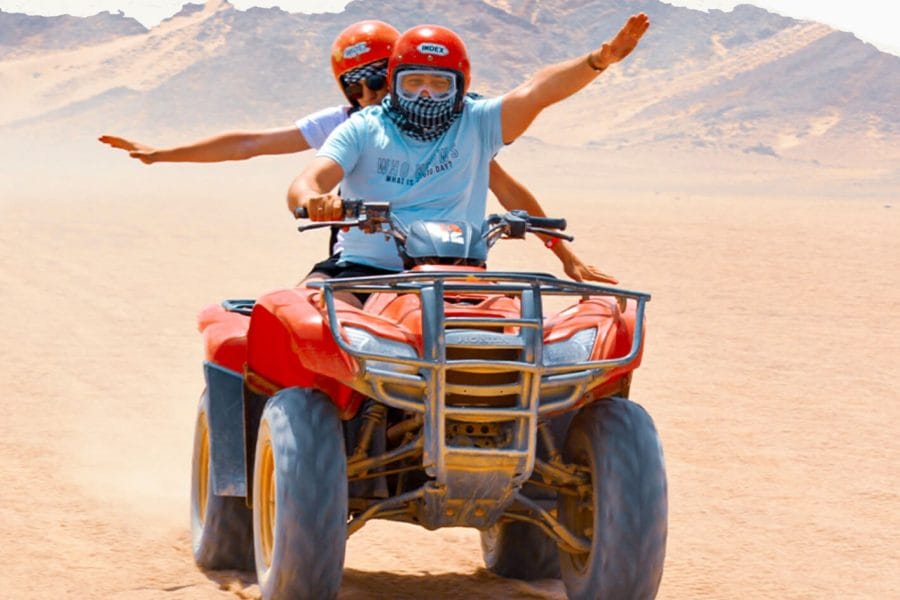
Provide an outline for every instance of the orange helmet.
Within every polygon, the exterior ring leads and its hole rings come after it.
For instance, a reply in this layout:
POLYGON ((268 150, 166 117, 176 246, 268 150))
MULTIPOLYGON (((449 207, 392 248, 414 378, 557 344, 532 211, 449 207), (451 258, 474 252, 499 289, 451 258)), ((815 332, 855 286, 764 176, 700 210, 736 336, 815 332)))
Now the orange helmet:
POLYGON ((428 69, 452 71, 457 75, 457 94, 456 111, 462 110, 462 103, 470 83, 470 65, 466 47, 458 35, 451 30, 437 25, 420 25, 406 31, 398 38, 388 64, 388 80, 392 89, 396 89, 396 79, 398 72, 407 69, 428 69))
MULTIPOLYGON (((331 61, 334 76, 343 89, 345 87, 342 76, 353 70, 377 61, 386 60, 390 57, 396 42, 400 35, 399 31, 390 25, 379 20, 366 20, 352 24, 339 33, 332 46, 331 61)), ((355 104, 354 99, 347 97, 355 104)))

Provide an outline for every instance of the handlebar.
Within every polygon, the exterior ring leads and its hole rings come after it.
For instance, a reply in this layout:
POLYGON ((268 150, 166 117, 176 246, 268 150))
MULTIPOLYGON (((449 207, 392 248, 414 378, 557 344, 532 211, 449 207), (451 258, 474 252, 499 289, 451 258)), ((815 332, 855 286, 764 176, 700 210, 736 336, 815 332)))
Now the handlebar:
MULTIPOLYGON (((407 233, 406 228, 391 215, 390 202, 369 202, 353 199, 343 199, 343 221, 322 221, 298 226, 300 232, 323 227, 358 227, 367 233, 381 232, 404 243, 407 233)), ((566 219, 532 216, 523 210, 513 210, 503 215, 491 214, 485 219, 486 231, 484 237, 490 247, 501 237, 523 239, 526 233, 538 233, 570 241, 573 237, 560 232, 567 227, 566 219)), ((297 219, 309 219, 308 209, 301 206, 294 209, 294 214, 297 219)))
MULTIPOLYGON (((389 203, 379 202, 365 202, 361 200, 342 199, 342 211, 343 215, 341 223, 348 224, 344 221, 354 221, 350 224, 355 224, 358 219, 367 217, 370 213, 377 212, 384 212, 389 203)), ((294 215, 296 219, 309 219, 309 213, 306 207, 300 206, 294 209, 294 215)), ((326 223, 322 221, 318 223, 326 223)))
POLYGON ((534 227, 564 231, 567 226, 567 222, 565 218, 557 218, 541 217, 529 216, 528 219, 529 223, 534 227))
MULTIPOLYGON (((356 227, 367 233, 374 233, 382 230, 382 225, 391 221, 390 210, 390 202, 365 202, 361 200, 342 199, 342 221, 320 221, 299 226, 297 230, 301 232, 326 227, 339 227, 343 228, 356 227)), ((296 219, 305 219, 309 218, 308 210, 304 207, 298 207, 293 211, 296 219)))

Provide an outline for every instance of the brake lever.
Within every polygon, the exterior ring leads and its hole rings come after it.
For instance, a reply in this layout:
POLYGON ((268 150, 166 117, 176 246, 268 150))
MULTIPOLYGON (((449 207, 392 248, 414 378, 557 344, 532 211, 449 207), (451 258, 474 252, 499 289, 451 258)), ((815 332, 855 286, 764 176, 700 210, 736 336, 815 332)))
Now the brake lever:
POLYGON ((320 221, 298 226, 298 232, 304 232, 310 230, 327 227, 353 227, 359 225, 360 220, 347 220, 343 221, 320 221))
POLYGON ((570 242, 574 241, 574 236, 569 235, 561 233, 556 230, 548 229, 537 227, 529 227, 528 231, 532 233, 538 233, 561 239, 570 242))

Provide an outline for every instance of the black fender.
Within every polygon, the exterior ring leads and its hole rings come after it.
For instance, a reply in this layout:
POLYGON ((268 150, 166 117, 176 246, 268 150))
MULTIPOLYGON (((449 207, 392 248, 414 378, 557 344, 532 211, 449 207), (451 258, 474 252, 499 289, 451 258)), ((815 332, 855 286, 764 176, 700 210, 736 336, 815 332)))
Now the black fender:
POLYGON ((210 362, 204 362, 204 372, 208 394, 208 417, 210 440, 210 465, 213 491, 216 495, 246 497, 249 489, 246 464, 244 424, 243 378, 241 374, 210 362))

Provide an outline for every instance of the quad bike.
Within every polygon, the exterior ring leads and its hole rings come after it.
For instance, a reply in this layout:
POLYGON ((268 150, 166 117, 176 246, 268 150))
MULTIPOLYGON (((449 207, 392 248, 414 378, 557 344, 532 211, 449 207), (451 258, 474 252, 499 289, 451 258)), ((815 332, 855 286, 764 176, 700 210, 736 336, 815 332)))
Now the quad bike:
POLYGON ((345 201, 345 220, 301 226, 299 230, 338 225, 394 238, 408 270, 395 275, 317 281, 250 300, 230 300, 203 310, 198 321, 206 343, 205 386, 196 421, 192 486, 192 529, 194 558, 202 568, 256 570, 263 598, 333 598, 340 588, 346 539, 374 518, 415 523, 429 529, 458 526, 479 528, 486 567, 497 575, 522 579, 562 577, 569 598, 654 598, 662 577, 667 529, 667 482, 659 437, 650 416, 628 397, 631 378, 642 357, 646 294, 562 280, 546 274, 486 271, 486 253, 500 238, 523 238, 529 231, 564 238, 565 220, 532 217, 521 211, 489 216, 480 231, 466 223, 417 221, 407 226, 391 215, 388 203, 345 201), (571 300, 563 311, 545 316, 543 302, 552 295, 571 300), (349 294, 369 295, 362 309, 342 300, 349 294))

